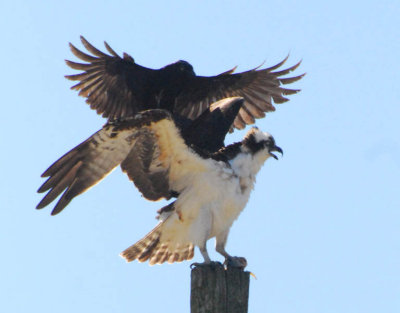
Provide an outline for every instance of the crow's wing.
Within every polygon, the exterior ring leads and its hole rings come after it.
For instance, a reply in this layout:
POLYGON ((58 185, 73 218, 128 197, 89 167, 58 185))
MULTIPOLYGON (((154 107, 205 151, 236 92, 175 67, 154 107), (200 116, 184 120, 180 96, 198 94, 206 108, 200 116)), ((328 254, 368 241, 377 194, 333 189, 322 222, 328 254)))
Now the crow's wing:
POLYGON ((156 104, 163 108, 173 109, 173 113, 193 120, 202 114, 213 103, 226 97, 243 97, 245 102, 234 122, 234 127, 241 129, 246 125, 254 123, 255 119, 264 117, 266 112, 275 110, 273 103, 281 103, 289 100, 284 96, 296 93, 300 90, 284 88, 283 85, 292 83, 302 78, 305 74, 292 77, 282 78, 300 66, 300 62, 286 69, 279 69, 286 61, 288 57, 274 66, 261 70, 257 68, 241 73, 233 74, 235 67, 216 76, 207 77, 191 75, 181 78, 179 72, 169 72, 165 70, 168 66, 159 70, 150 69, 136 64, 131 56, 125 53, 122 58, 105 42, 105 46, 110 55, 104 53, 96 48, 81 36, 81 41, 91 55, 84 53, 70 43, 71 51, 80 59, 88 63, 78 63, 70 61, 66 61, 71 68, 84 71, 81 73, 65 77, 79 82, 71 88, 79 91, 79 95, 86 97, 86 102, 100 114, 110 119, 125 117, 130 117, 143 110, 159 107, 156 104))
POLYGON ((234 128, 243 129, 246 125, 253 124, 256 118, 261 118, 265 116, 265 112, 274 111, 273 103, 282 103, 289 100, 284 96, 297 93, 300 89, 287 89, 282 86, 286 84, 292 83, 302 78, 304 74, 293 77, 283 78, 282 76, 286 75, 295 70, 300 64, 300 62, 286 69, 278 70, 286 61, 288 57, 274 66, 264 69, 258 70, 258 68, 240 73, 234 74, 230 71, 211 77, 196 76, 189 79, 184 90, 176 100, 176 112, 191 119, 195 119, 212 103, 217 100, 228 97, 243 97, 245 101, 239 113, 234 122, 234 128))
POLYGON ((82 35, 81 40, 84 46, 92 55, 87 54, 77 49, 74 45, 70 44, 71 51, 80 59, 89 63, 78 63, 66 60, 67 65, 74 69, 84 71, 78 74, 65 76, 67 79, 80 82, 70 88, 79 91, 79 95, 87 98, 86 102, 99 114, 110 119, 133 116, 137 112, 148 109, 146 95, 148 91, 158 74, 158 70, 150 69, 139 65, 135 63, 132 57, 125 53, 122 58, 105 42, 106 48, 111 55, 106 54, 91 45, 82 35))

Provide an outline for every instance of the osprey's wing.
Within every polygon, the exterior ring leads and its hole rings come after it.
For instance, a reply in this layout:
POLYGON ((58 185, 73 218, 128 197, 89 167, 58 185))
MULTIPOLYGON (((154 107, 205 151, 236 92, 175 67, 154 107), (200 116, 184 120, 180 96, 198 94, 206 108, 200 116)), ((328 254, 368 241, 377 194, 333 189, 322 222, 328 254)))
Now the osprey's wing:
MULTIPOLYGON (((199 173, 208 169, 208 164, 204 158, 208 156, 203 150, 195 149, 199 154, 195 153, 191 148, 187 146, 170 114, 166 110, 149 110, 143 113, 160 112, 165 115, 164 119, 145 127, 142 127, 139 131, 140 135, 136 141, 134 146, 121 164, 122 169, 135 184, 144 197, 150 200, 158 200, 162 198, 168 199, 176 193, 180 193, 191 181, 199 173)), ((131 119, 127 119, 125 123, 117 127, 118 131, 132 128, 131 119)))
POLYGON ((197 118, 189 123, 187 127, 180 127, 182 135, 186 141, 191 144, 192 147, 197 148, 211 152, 215 152, 224 146, 225 136, 232 127, 234 121, 237 116, 240 109, 244 103, 244 99, 239 97, 232 97, 223 99, 214 103, 209 107, 197 118))
POLYGON ((274 66, 264 69, 259 70, 256 68, 242 73, 232 74, 232 70, 220 74, 212 77, 195 76, 188 81, 185 89, 180 95, 176 101, 176 111, 186 117, 194 119, 207 109, 206 108, 215 101, 223 98, 236 96, 244 98, 245 102, 234 122, 234 128, 243 129, 246 125, 253 124, 256 118, 261 118, 265 116, 265 112, 274 111, 273 103, 282 103, 289 100, 284 96, 297 93, 300 89, 287 89, 282 86, 286 84, 292 83, 302 78, 304 74, 295 77, 281 78, 286 75, 295 70, 300 64, 300 62, 286 69, 278 70, 286 61, 288 56, 284 60, 274 66))
POLYGON ((78 63, 66 60, 67 65, 74 69, 84 71, 78 74, 65 76, 67 79, 80 82, 70 88, 79 91, 79 95, 87 98, 86 102, 99 114, 110 119, 131 116, 140 111, 146 109, 146 99, 142 98, 146 93, 145 91, 157 75, 158 71, 141 66, 135 63, 132 57, 125 53, 122 59, 105 41, 104 44, 110 55, 104 53, 93 46, 81 35, 81 40, 84 46, 92 56, 81 51, 70 43, 70 48, 74 55, 86 63, 78 63))
POLYGON ((43 173, 41 177, 49 177, 45 183, 39 188, 38 193, 49 191, 38 205, 38 209, 45 207, 61 194, 62 195, 52 212, 52 216, 59 213, 73 198, 82 193, 100 181, 116 167, 121 164, 121 168, 125 171, 145 197, 151 200, 157 200, 163 197, 170 198, 171 191, 180 192, 184 186, 185 178, 197 172, 205 169, 206 164, 204 160, 192 152, 185 144, 169 113, 163 110, 148 110, 129 118, 108 123, 99 131, 59 159, 43 173))

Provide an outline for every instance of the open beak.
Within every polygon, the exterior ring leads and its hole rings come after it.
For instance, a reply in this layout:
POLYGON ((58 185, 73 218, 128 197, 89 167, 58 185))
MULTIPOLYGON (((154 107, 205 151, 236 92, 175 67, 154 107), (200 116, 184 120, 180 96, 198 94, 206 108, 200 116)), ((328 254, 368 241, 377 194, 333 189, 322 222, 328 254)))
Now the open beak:
POLYGON ((280 153, 283 157, 283 151, 280 147, 276 146, 272 147, 269 151, 269 154, 274 158, 277 160, 278 160, 278 157, 274 154, 271 152, 275 152, 275 151, 280 153))

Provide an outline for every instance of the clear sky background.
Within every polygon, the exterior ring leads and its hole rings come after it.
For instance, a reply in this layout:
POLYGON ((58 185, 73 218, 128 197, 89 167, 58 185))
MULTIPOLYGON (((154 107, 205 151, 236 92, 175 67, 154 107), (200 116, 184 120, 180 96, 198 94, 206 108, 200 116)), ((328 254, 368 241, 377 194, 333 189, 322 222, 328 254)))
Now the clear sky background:
MULTIPOLYGON (((251 281, 249 312, 345 313, 400 312, 400 88, 400 1, 389 1, 100 1, 2 1, 0 5, 1 62, 0 197, 0 312, 38 312, 189 312, 190 276, 189 262, 151 267, 145 263, 127 263, 117 255, 154 227, 156 211, 166 203, 145 201, 119 168, 91 190, 77 198, 58 216, 50 217, 51 207, 38 211, 34 208, 43 196, 35 193, 44 180, 39 176, 51 163, 99 129, 105 121, 87 106, 62 75, 74 73, 65 65, 64 59, 74 59, 68 47, 68 41, 80 47, 79 35, 83 35, 98 48, 105 39, 118 54, 126 51, 141 65, 158 68, 180 59, 190 61, 198 75, 214 75, 238 65, 238 71, 248 70, 265 61, 265 65, 273 65, 290 53, 288 66, 304 60, 297 73, 307 72, 307 76, 295 85, 303 91, 256 123, 263 130, 272 133, 286 154, 279 161, 269 160, 258 175, 255 189, 245 210, 232 227, 227 248, 232 254, 246 257, 251 271, 258 277, 251 281)), ((227 142, 240 140, 245 132, 234 131, 227 142)), ((193 261, 203 261, 198 250, 193 261)), ((212 258, 221 260, 220 256, 212 252, 212 258)), ((213 251, 214 242, 210 242, 208 250, 213 251)))

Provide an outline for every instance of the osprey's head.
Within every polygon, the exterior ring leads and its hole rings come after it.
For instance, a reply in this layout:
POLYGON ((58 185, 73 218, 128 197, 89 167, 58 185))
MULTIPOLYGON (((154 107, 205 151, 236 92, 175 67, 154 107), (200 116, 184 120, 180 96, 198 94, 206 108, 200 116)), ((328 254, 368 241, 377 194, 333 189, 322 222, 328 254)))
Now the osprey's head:
POLYGON ((267 157, 271 156, 276 159, 279 158, 272 152, 280 152, 283 156, 283 152, 280 147, 276 145, 274 138, 269 133, 260 131, 257 127, 253 127, 247 134, 243 142, 244 146, 248 148, 254 155, 259 152, 267 152, 267 157))

